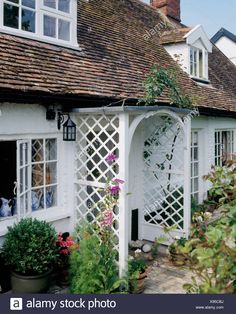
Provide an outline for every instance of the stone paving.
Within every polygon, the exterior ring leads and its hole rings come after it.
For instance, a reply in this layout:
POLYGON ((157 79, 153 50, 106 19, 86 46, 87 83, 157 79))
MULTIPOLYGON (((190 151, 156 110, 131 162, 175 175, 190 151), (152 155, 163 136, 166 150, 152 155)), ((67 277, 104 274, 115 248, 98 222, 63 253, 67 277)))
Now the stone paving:
POLYGON ((186 293, 182 286, 185 283, 190 283, 193 275, 187 267, 183 266, 174 266, 169 260, 168 256, 158 256, 156 260, 152 262, 147 271, 148 276, 145 280, 145 289, 144 294, 184 294, 186 293))

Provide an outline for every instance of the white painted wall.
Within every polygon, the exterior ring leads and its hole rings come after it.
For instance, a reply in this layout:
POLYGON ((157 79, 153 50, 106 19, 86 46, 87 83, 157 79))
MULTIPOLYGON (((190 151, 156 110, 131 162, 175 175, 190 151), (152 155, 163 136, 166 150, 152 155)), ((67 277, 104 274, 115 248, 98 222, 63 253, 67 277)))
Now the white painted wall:
POLYGON ((233 62, 236 66, 236 43, 230 40, 230 39, 226 37, 222 37, 217 41, 216 46, 233 62))
MULTIPOLYGON (((58 204, 56 207, 42 210, 32 213, 32 216, 41 219, 51 222, 55 227, 57 231, 73 231, 74 198, 74 142, 64 142, 62 139, 62 131, 57 131, 57 121, 50 121, 46 120, 46 110, 44 106, 33 104, 25 104, 3 103, 0 106, 0 141, 9 140, 15 140, 37 138, 50 136, 57 138, 58 158, 58 204)), ((0 219, 0 238, 7 232, 7 226, 12 225, 18 218, 9 217, 8 218, 0 219)))
POLYGON ((189 46, 185 43, 181 43, 177 44, 165 45, 164 46, 167 51, 171 56, 174 60, 177 60, 182 69, 186 72, 189 73, 189 46))

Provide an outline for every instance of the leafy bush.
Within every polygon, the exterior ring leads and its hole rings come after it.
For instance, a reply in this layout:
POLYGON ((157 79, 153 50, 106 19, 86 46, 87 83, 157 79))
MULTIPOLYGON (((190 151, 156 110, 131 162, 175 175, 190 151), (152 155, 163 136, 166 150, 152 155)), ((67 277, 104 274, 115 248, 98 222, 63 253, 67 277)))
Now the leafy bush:
POLYGON ((124 281, 119 279, 118 268, 116 260, 117 254, 115 249, 114 251, 114 245, 112 233, 108 228, 101 230, 96 227, 98 226, 86 225, 83 229, 80 235, 82 239, 80 242, 80 249, 77 251, 73 251, 70 258, 70 275, 71 279, 70 288, 71 293, 80 294, 107 294, 121 291, 119 289, 124 281))
POLYGON ((51 225, 44 221, 40 221, 36 219, 26 218, 15 224, 11 227, 8 227, 8 231, 3 246, 3 255, 7 263, 13 271, 23 274, 30 275, 35 275, 43 273, 51 267, 56 258, 57 249, 55 245, 56 238, 56 231, 51 225))
MULTIPOLYGON (((118 253, 114 247, 117 243, 117 239, 112 228, 114 224, 114 213, 117 207, 119 198, 119 192, 124 181, 118 178, 111 179, 107 177, 107 182, 105 188, 101 190, 104 194, 104 198, 95 204, 90 210, 96 218, 96 223, 86 222, 84 226, 78 228, 77 233, 80 240, 79 244, 80 248, 79 251, 72 252, 70 262, 70 274, 71 278, 70 289, 72 293, 95 294, 93 293, 105 294, 109 293, 120 292, 121 286, 126 284, 125 280, 120 280, 117 260, 118 258, 118 253)), ((112 151, 105 159, 106 162, 114 167, 118 158, 112 151)))
POLYGON ((212 187, 209 190, 209 195, 211 199, 217 203, 222 204, 226 204, 230 202, 235 199, 236 199, 236 156, 234 156, 232 160, 227 160, 223 166, 218 166, 212 167, 212 168, 211 172, 207 175, 203 177, 204 179, 209 181, 212 183, 212 187))
POLYGON ((192 270, 195 274, 197 278, 192 278, 193 282, 189 284, 185 284, 184 287, 189 293, 205 293, 209 294, 232 293, 236 293, 236 224, 236 201, 223 207, 224 215, 220 219, 213 223, 206 226, 200 230, 200 235, 198 228, 195 233, 194 227, 192 231, 195 236, 199 235, 199 236, 188 241, 189 245, 188 257, 192 270))

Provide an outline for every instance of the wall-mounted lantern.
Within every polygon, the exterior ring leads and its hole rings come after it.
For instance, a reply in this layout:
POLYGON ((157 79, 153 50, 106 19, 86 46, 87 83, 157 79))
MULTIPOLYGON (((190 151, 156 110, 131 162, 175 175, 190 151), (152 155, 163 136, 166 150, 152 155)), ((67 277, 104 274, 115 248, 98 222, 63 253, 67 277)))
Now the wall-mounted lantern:
POLYGON ((58 117, 57 121, 58 125, 58 130, 60 130, 62 124, 63 130, 63 140, 66 141, 75 141, 76 139, 76 125, 71 119, 69 114, 64 114, 60 112, 58 112, 58 117), (64 122, 65 120, 64 116, 66 116, 68 117, 66 121, 67 122, 64 122))

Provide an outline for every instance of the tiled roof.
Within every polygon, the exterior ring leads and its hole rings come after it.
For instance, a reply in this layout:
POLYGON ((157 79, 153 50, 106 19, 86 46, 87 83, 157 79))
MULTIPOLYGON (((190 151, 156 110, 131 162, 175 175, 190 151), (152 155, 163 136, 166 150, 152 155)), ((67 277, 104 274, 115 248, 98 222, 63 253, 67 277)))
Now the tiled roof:
MULTIPOLYGON (((173 67, 175 63, 160 43, 159 33, 155 33, 150 38, 145 40, 145 34, 153 29, 163 21, 161 15, 153 9, 137 0, 79 0, 78 5, 78 41, 83 51, 78 51, 0 33, 0 92, 5 89, 23 93, 40 92, 49 95, 63 95, 64 97, 84 95, 88 96, 111 97, 119 99, 126 98, 139 98, 143 96, 143 90, 142 83, 146 74, 154 63, 160 66, 173 67)), ((216 77, 212 88, 199 86, 188 77, 186 73, 179 69, 178 80, 181 86, 196 97, 199 106, 216 108, 236 111, 236 98, 231 89, 225 84, 220 85, 216 77)), ((236 76, 236 69, 228 66, 231 75, 236 76)), ((160 100, 168 103, 168 98, 164 95, 160 100)), ((223 63, 227 62, 223 58, 223 63)))
POLYGON ((183 27, 185 28, 181 28, 165 31, 161 32, 161 43, 164 44, 172 44, 177 43, 184 42, 187 40, 183 37, 191 30, 191 28, 183 27))

